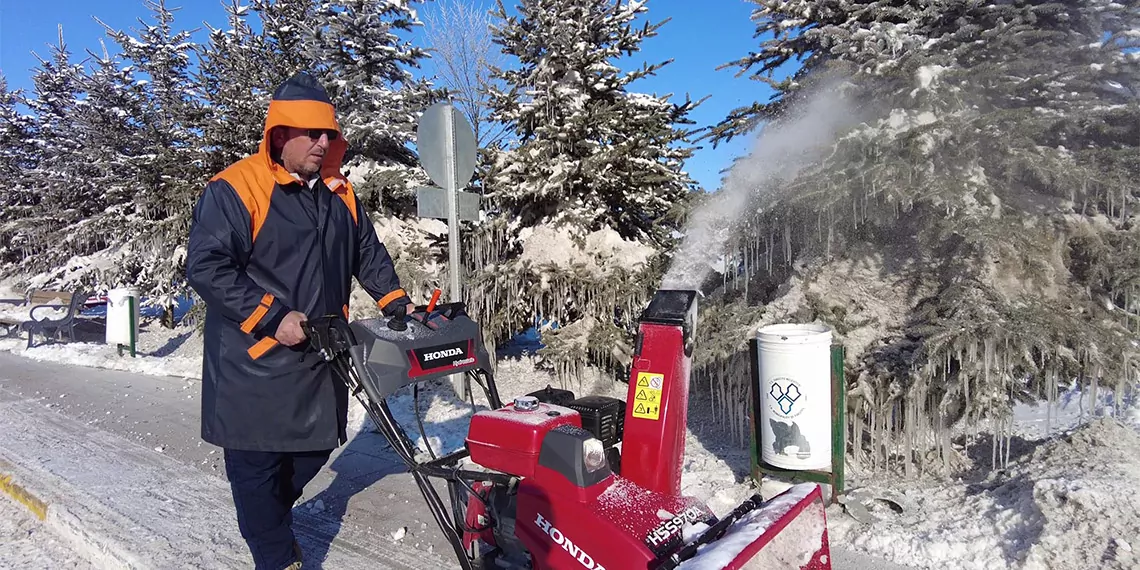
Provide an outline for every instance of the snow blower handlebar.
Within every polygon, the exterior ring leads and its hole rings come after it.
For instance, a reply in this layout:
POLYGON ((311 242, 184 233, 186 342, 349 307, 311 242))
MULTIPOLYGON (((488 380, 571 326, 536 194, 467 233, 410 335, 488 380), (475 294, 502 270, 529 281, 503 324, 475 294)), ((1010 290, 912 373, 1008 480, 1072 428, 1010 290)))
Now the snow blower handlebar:
MULTIPOLYGON (((459 534, 468 531, 464 522, 459 486, 471 490, 470 481, 509 481, 509 475, 490 472, 463 470, 457 463, 469 455, 465 449, 425 462, 417 461, 415 446, 391 413, 385 398, 400 386, 434 377, 439 374, 421 374, 416 378, 409 369, 402 377, 408 382, 378 375, 369 359, 395 356, 382 339, 369 334, 382 329, 373 320, 349 324, 341 315, 327 315, 307 320, 302 325, 312 350, 333 367, 335 375, 348 386, 350 394, 363 406, 377 428, 409 469, 437 524, 454 550, 463 570, 472 570, 459 534), (452 514, 429 480, 428 476, 442 478, 448 482, 452 514), (379 349, 384 355, 366 354, 366 348, 379 349)), ((424 330, 439 330, 430 322, 440 319, 451 320, 464 313, 462 303, 435 306, 432 311, 418 311, 418 316, 401 319, 404 327, 390 325, 398 319, 390 319, 383 328, 389 330, 377 336, 392 338, 402 337, 405 343, 419 335, 432 339, 434 335, 424 334, 424 330), (409 321, 419 321, 409 328, 409 321)), ((464 371, 472 375, 494 404, 499 405, 497 390, 489 373, 484 370, 486 385, 471 369, 464 371)), ((415 362, 422 359, 428 349, 413 348, 406 351, 405 368, 416 368, 415 362)), ((472 364, 486 360, 471 358, 472 364)), ((443 352, 435 349, 431 354, 443 352)))

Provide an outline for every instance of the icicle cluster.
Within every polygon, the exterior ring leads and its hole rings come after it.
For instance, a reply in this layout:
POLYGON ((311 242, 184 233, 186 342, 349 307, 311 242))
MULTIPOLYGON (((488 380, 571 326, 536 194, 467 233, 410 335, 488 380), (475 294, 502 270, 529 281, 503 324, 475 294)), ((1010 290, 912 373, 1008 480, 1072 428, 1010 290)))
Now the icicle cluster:
MULTIPOLYGON (((475 230, 466 250, 464 264, 471 271, 464 280, 469 307, 482 326, 489 348, 532 325, 540 326, 545 346, 538 355, 563 383, 582 377, 587 365, 614 373, 627 369, 632 355, 631 334, 633 323, 654 292, 653 275, 660 272, 647 259, 631 266, 622 262, 620 254, 612 260, 598 253, 579 263, 571 263, 568 258, 557 262, 533 263, 522 253, 524 246, 518 238, 518 233, 507 224, 490 223, 475 230), (543 323, 556 323, 558 328, 548 328, 543 323)), ((582 252, 577 243, 543 242, 528 247, 547 247, 582 252)), ((637 247, 625 241, 626 247, 637 247)))

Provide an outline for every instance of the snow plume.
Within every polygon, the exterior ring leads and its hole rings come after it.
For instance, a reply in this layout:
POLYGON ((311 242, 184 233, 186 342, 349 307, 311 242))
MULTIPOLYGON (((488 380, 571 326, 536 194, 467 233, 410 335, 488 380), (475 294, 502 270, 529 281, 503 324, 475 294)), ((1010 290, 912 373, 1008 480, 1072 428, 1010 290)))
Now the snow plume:
POLYGON ((833 146, 841 132, 858 123, 856 106, 844 96, 843 82, 829 81, 793 103, 782 118, 765 126, 756 137, 752 151, 747 156, 738 158, 725 177, 721 188, 693 211, 687 223, 683 242, 662 284, 663 288, 699 289, 713 271, 720 270, 737 223, 751 213, 761 210, 786 197, 781 191, 783 185, 793 180, 801 170, 823 158, 833 146))

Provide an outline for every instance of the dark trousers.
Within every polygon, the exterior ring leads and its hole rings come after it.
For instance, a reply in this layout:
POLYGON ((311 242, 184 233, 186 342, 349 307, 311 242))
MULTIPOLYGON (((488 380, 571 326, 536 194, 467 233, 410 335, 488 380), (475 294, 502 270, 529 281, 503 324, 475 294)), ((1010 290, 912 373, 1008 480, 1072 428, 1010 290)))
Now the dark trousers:
POLYGON ((332 450, 290 453, 247 451, 225 449, 224 454, 226 472, 231 488, 240 532, 249 547, 257 570, 279 570, 286 568, 298 559, 293 546, 295 540, 292 530, 292 506, 302 494, 304 488, 315 476, 327 461, 332 450))

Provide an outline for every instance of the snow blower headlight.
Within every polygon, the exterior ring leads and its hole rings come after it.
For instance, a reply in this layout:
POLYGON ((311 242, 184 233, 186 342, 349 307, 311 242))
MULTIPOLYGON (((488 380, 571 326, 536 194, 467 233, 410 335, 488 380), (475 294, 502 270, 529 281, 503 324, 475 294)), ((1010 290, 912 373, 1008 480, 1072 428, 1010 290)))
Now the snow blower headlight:
POLYGON ((590 472, 594 472, 599 470, 607 464, 605 448, 602 442, 596 438, 589 438, 583 442, 583 456, 586 469, 590 472))

